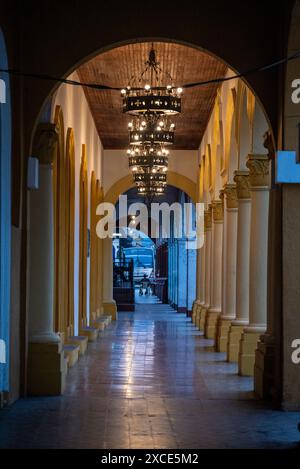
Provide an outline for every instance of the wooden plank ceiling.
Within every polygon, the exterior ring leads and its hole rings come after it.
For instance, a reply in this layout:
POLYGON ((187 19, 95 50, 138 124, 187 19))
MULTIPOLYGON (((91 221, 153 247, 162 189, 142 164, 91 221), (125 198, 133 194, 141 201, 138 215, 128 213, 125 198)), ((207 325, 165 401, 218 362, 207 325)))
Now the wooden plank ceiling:
MULTIPOLYGON (((116 48, 97 56, 80 67, 78 73, 80 81, 87 83, 95 83, 117 87, 126 87, 133 75, 139 77, 145 66, 145 62, 148 58, 151 43, 136 43, 116 48)), ((206 53, 190 47, 173 43, 154 42, 157 60, 164 72, 168 72, 172 77, 174 86, 222 77, 225 75, 227 68, 222 62, 206 53)), ((176 141, 173 149, 197 149, 199 145, 207 124, 214 102, 218 85, 211 84, 184 90, 182 98, 182 114, 176 118, 176 141)), ((127 124, 130 118, 122 113, 122 100, 119 91, 100 91, 88 88, 84 88, 85 93, 103 145, 105 149, 123 149, 127 147, 128 141, 127 124)), ((162 75, 158 84, 163 85, 169 84, 166 75, 162 75)))

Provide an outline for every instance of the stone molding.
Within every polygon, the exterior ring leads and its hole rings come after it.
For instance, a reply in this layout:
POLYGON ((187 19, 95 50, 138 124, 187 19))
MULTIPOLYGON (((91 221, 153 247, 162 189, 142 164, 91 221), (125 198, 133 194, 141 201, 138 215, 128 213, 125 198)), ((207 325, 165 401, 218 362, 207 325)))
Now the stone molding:
POLYGON ((251 198, 250 189, 250 178, 249 171, 244 171, 238 170, 234 172, 234 180, 236 184, 237 196, 238 199, 249 199, 251 198))
POLYGON ((211 206, 208 206, 210 207, 206 210, 204 210, 204 231, 208 231, 211 230, 212 226, 212 213, 211 206))
POLYGON ((250 154, 248 157, 246 165, 249 170, 250 180, 250 184, 251 188, 260 187, 269 187, 269 160, 268 155, 264 155, 250 154))
POLYGON ((229 209, 234 209, 238 208, 237 193, 237 191, 236 184, 226 184, 224 187, 224 192, 226 200, 226 208, 229 209))
POLYGON ((223 222, 224 218, 224 213, 223 204, 222 200, 216 200, 212 202, 213 217, 213 221, 217 223, 223 222))
POLYGON ((33 155, 39 159, 40 164, 51 165, 55 160, 58 141, 58 130, 55 124, 51 123, 43 123, 39 124, 35 133, 33 145, 33 155))

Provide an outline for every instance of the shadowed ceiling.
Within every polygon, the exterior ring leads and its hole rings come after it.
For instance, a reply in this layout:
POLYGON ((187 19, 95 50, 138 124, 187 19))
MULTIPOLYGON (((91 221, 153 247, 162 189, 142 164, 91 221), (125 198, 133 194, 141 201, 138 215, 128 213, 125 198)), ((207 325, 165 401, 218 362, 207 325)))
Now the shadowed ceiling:
MULTIPOLYGON (((151 43, 146 43, 136 43, 116 48, 102 54, 85 63, 77 71, 81 82, 102 84, 117 87, 126 87, 133 75, 138 77, 145 68, 145 62, 148 58, 151 43)), ((204 81, 225 76, 227 68, 222 62, 206 53, 193 48, 173 43, 155 42, 154 47, 157 59, 163 71, 171 74, 174 86, 195 82, 204 81)), ((218 86, 214 83, 189 89, 185 89, 182 98, 182 114, 176 118, 176 128, 174 149, 198 149, 213 106, 218 86)), ((125 149, 128 144, 127 124, 130 118, 122 113, 122 100, 119 91, 100 91, 88 88, 84 88, 85 93, 102 142, 105 149, 125 149)), ((158 85, 169 85, 166 75, 161 75, 158 85)))

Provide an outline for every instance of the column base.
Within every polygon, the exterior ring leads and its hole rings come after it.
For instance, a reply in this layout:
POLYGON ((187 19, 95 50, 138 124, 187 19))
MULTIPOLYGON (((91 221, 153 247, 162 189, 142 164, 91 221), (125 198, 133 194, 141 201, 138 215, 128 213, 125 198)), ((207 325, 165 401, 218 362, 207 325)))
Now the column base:
POLYGON ((71 336, 67 338, 67 343, 74 344, 79 346, 79 355, 83 356, 86 353, 88 341, 88 337, 84 336, 71 336))
POLYGON ((275 344, 273 340, 267 335, 263 335, 259 340, 255 355, 254 376, 254 391, 261 399, 274 401, 278 400, 279 396, 277 396, 274 384, 275 366, 275 344))
POLYGON ((207 316, 208 308, 204 306, 202 306, 200 312, 199 311, 199 316, 198 327, 200 331, 205 331, 205 327, 206 321, 207 316))
POLYGON ((196 322, 196 321, 198 306, 196 299, 193 303, 192 310, 192 314, 191 319, 192 317, 192 322, 195 326, 196 322))
POLYGON ((113 321, 117 320, 118 317, 117 312, 117 306, 115 301, 113 300, 111 301, 104 301, 103 304, 103 311, 105 315, 110 315, 113 321))
POLYGON ((239 366, 238 374, 244 376, 254 376, 255 353, 257 348, 257 344, 259 340, 261 333, 253 332, 249 332, 243 331, 240 342, 239 358, 238 362, 239 366))
POLYGON ((201 310, 203 306, 203 304, 201 304, 200 300, 195 300, 194 306, 195 304, 194 311, 194 324, 199 330, 199 325, 201 310))
POLYGON ((197 304, 196 314, 195 325, 199 330, 200 328, 200 321, 201 311, 203 306, 199 304, 197 304))
POLYGON ((240 341, 242 336, 243 331, 245 326, 243 325, 239 325, 231 324, 228 335, 227 357, 227 361, 230 362, 238 362, 239 358, 240 341))
POLYGON ((28 354, 28 380, 27 391, 29 395, 59 395, 63 393, 65 388, 67 369, 67 362, 64 355, 61 343, 54 342, 46 343, 39 342, 37 343, 29 343, 28 354))
POLYGON ((206 319, 205 324, 205 338, 212 339, 216 340, 217 328, 218 319, 221 313, 220 311, 208 310, 206 319))
POLYGON ((217 330, 216 351, 219 352, 227 352, 227 350, 229 339, 229 332, 231 324, 233 318, 229 319, 224 319, 226 318, 219 317, 217 324, 217 330))

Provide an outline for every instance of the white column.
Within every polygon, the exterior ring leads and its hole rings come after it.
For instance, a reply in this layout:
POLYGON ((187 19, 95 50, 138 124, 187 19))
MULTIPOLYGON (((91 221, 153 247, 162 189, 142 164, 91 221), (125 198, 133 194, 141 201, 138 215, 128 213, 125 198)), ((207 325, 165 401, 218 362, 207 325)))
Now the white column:
MULTIPOLYGON (((227 232, 226 227, 227 222, 226 217, 226 210, 224 210, 223 231, 223 235, 222 256, 222 296, 221 307, 221 311, 226 311, 226 292, 224 287, 225 283, 226 273, 227 269, 226 262, 226 236, 227 232)), ((220 200, 221 200, 223 204, 223 208, 224 208, 224 204, 225 194, 224 189, 221 189, 219 193, 220 200)))
POLYGON ((66 365, 60 337, 53 330, 54 260, 54 234, 53 211, 53 163, 56 157, 57 143, 57 131, 54 124, 40 124, 36 131, 33 147, 34 154, 39 160, 39 188, 30 194, 29 257, 30 261, 29 280, 29 336, 28 359, 28 394, 39 395, 61 394, 65 388, 66 365))
POLYGON ((198 324, 199 320, 201 304, 201 299, 200 301, 201 293, 201 282, 202 280, 201 273, 202 257, 203 249, 197 249, 196 254, 196 295, 192 308, 192 322, 196 325, 198 324))
POLYGON ((212 228, 212 208, 211 206, 206 210, 204 212, 204 245, 202 249, 203 253, 202 258, 203 261, 201 270, 203 275, 202 285, 203 299, 203 304, 201 307, 200 316, 197 324, 200 330, 205 330, 205 326, 207 313, 209 307, 211 303, 211 282, 210 284, 211 276, 211 262, 212 228))
POLYGON ((204 246, 200 249, 199 248, 198 252, 200 251, 201 255, 200 260, 201 260, 200 267, 200 287, 199 292, 200 296, 199 297, 201 306, 205 305, 205 285, 206 271, 205 267, 206 263, 206 250, 205 246, 206 240, 206 232, 204 235, 204 246))
POLYGON ((213 221, 212 264, 213 262, 211 276, 212 287, 211 304, 209 308, 205 328, 205 337, 215 339, 216 337, 217 320, 221 312, 222 284, 222 250, 223 228, 223 204, 221 200, 217 200, 212 202, 213 217, 213 221))
POLYGON ((176 261, 176 266, 177 266, 175 270, 176 274, 176 281, 177 301, 176 303, 177 307, 177 311, 185 313, 187 312, 187 259, 186 240, 182 238, 180 239, 176 239, 176 253, 175 257, 176 261))
POLYGON ((172 241, 170 238, 168 241, 168 300, 171 305, 172 303, 172 270, 173 266, 172 249, 172 241))
POLYGON ((107 237, 103 239, 103 309, 104 313, 112 316, 112 320, 117 320, 117 308, 115 300, 113 298, 113 261, 112 242, 112 238, 107 237))
POLYGON ((195 283, 196 273, 196 253, 195 249, 186 249, 187 261, 187 311, 188 315, 190 315, 192 310, 193 300, 195 297, 196 287, 195 283))
POLYGON ((232 320, 235 319, 236 313, 236 272, 237 240, 237 225, 238 211, 236 187, 236 184, 225 184, 224 191, 226 202, 226 224, 224 225, 226 232, 224 235, 226 242, 224 247, 226 252, 222 253, 226 260, 225 265, 225 274, 222 285, 225 303, 225 309, 223 310, 218 322, 216 349, 220 352, 227 352, 228 338, 229 330, 232 320))
POLYGON ((239 372, 243 375, 253 375, 254 370, 255 352, 260 335, 264 333, 266 329, 267 307, 267 265, 268 243, 268 223, 269 201, 269 161, 267 155, 249 155, 247 165, 250 171, 251 214, 250 255, 250 283, 249 306, 249 325, 245 329, 241 341, 241 345, 239 357, 239 372))
POLYGON ((234 181, 237 185, 238 209, 237 244, 237 257, 236 288, 236 319, 232 321, 229 333, 228 356, 228 361, 234 362, 238 361, 240 339, 244 328, 249 323, 249 280, 250 258, 250 238, 251 216, 251 198, 249 188, 249 171, 235 171, 234 181))
POLYGON ((178 268, 178 239, 175 239, 174 242, 174 268, 173 272, 174 282, 174 302, 176 309, 178 306, 178 275, 179 277, 178 268))

